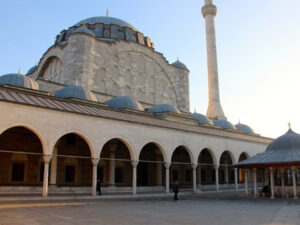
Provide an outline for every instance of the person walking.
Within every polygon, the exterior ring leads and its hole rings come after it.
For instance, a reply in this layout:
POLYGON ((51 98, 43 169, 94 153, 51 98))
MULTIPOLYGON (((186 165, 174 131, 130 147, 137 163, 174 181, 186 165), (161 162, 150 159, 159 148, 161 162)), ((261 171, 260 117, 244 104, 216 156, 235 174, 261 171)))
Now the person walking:
POLYGON ((98 193, 99 193, 100 196, 101 194, 101 182, 99 178, 97 181, 97 183, 96 188, 98 193))
POLYGON ((174 197, 174 201, 177 201, 178 199, 177 194, 178 196, 179 189, 178 182, 179 181, 175 180, 173 186, 174 197))

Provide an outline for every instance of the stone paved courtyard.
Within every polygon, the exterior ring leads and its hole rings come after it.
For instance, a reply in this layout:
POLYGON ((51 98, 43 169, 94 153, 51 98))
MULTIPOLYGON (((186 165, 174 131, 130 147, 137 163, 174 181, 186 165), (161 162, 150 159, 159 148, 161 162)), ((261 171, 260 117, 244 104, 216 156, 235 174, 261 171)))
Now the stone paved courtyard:
POLYGON ((288 225, 300 224, 300 201, 276 199, 275 200, 246 198, 230 194, 221 193, 217 194, 212 194, 199 197, 194 196, 190 197, 186 196, 177 202, 174 202, 170 199, 146 200, 104 200, 56 201, 41 201, 13 203, 4 203, 0 204, 0 225, 17 225, 24 224, 33 225, 42 224, 69 225, 118 224, 130 225, 141 224, 151 225, 154 224, 188 224, 215 225, 220 224, 243 225, 253 225, 257 224, 264 225, 270 224, 275 225, 283 224, 288 225))

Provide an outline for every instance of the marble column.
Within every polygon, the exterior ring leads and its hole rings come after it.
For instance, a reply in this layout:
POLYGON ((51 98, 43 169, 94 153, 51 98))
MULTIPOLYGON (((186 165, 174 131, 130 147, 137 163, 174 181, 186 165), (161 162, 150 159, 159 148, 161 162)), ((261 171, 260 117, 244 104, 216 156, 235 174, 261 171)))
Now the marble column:
POLYGON ((132 182, 132 194, 135 195, 136 195, 137 191, 137 171, 136 173, 137 169, 138 161, 131 161, 133 169, 132 182))
POLYGON ((93 171, 92 178, 92 196, 96 196, 97 194, 97 168, 99 160, 99 158, 93 158, 91 159, 93 168, 92 173, 93 171))
POLYGON ((257 195, 257 169, 255 168, 253 169, 253 173, 254 187, 254 196, 256 199, 257 195))
POLYGON ((43 197, 47 197, 48 193, 48 182, 49 168, 49 164, 51 159, 51 155, 43 155, 44 167, 43 185, 43 191, 42 195, 43 197))
POLYGON ((201 165, 198 165, 198 174, 197 172, 198 176, 198 184, 201 189, 202 182, 201 171, 201 165))
POLYGON ((228 165, 226 161, 224 167, 225 182, 227 185, 229 182, 229 178, 228 169, 228 165))
POLYGON ((207 112, 207 116, 212 119, 220 119, 218 118, 226 119, 220 102, 219 91, 218 72, 217 57, 216 42, 215 25, 214 18, 217 13, 217 7, 213 4, 213 0, 205 0, 205 4, 202 8, 202 14, 205 19, 206 23, 206 31, 207 53, 208 79, 209 89, 209 102, 207 112))
POLYGON ((216 165, 214 166, 215 170, 215 179, 216 189, 218 192, 219 188, 219 165, 216 165))
POLYGON ((196 164, 192 164, 193 174, 193 192, 196 193, 197 189, 197 183, 196 170, 198 165, 196 164))
POLYGON ((296 175, 296 168, 294 167, 291 168, 292 172, 292 176, 293 186, 293 191, 295 201, 297 198, 298 200, 297 194, 297 190, 296 175))
POLYGON ((238 189, 238 168, 234 168, 234 172, 235 184, 235 189, 238 189))
POLYGON ((166 181, 165 182, 166 188, 166 192, 168 195, 170 191, 169 176, 169 169, 171 165, 171 163, 169 162, 165 162, 164 164, 166 172, 166 176, 165 177, 166 181))
POLYGON ((245 189, 245 194, 249 195, 247 194, 249 193, 248 186, 248 176, 249 172, 248 174, 248 169, 245 169, 244 174, 245 189))
POLYGON ((270 176, 271 190, 271 199, 274 199, 274 181, 273 168, 271 167, 269 168, 270 172, 270 176))
POLYGON ((57 154, 58 148, 56 147, 54 147, 51 160, 50 165, 50 182, 49 180, 50 185, 56 185, 57 179, 57 154))

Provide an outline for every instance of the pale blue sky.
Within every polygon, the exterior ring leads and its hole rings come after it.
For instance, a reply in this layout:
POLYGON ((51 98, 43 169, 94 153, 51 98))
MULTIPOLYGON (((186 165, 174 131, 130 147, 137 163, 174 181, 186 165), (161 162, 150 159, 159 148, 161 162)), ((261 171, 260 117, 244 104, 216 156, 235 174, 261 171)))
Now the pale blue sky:
MULTIPOLYGON (((216 19, 217 44, 221 101, 227 119, 236 124, 238 120, 249 125, 258 133, 264 136, 276 137, 284 133, 287 129, 287 122, 291 121, 293 130, 300 133, 300 108, 299 104, 300 88, 300 0, 214 0, 219 10, 216 19)), ((54 0, 0 0, 0 20, 1 34, 0 74, 16 72, 20 66, 24 73, 39 60, 43 53, 53 44, 55 36, 62 30, 85 18, 95 16, 104 16, 108 7, 112 16, 122 19, 130 23, 147 36, 151 38, 155 45, 157 51, 163 53, 169 62, 175 61, 177 57, 188 66, 190 73, 190 89, 191 111, 196 108, 198 112, 206 113, 208 99, 207 80, 205 33, 204 20, 201 14, 201 10, 204 0, 154 0, 150 1, 142 0, 79 0, 66 0, 62 1, 54 0)))

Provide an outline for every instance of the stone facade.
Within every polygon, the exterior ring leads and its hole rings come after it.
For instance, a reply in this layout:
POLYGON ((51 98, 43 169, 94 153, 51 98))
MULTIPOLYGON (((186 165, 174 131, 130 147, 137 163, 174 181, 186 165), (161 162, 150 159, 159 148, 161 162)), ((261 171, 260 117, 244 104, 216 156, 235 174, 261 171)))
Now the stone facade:
POLYGON ((42 84, 41 89, 45 91, 52 92, 62 87, 59 84, 70 85, 77 83, 93 91, 98 95, 100 102, 104 102, 113 96, 125 95, 133 98, 140 102, 147 108, 152 105, 163 103, 169 104, 184 112, 189 112, 189 70, 182 68, 178 68, 169 64, 161 54, 148 47, 134 42, 118 41, 110 44, 89 35, 76 33, 70 35, 65 45, 55 45, 46 52, 40 61, 37 70, 30 75, 42 84), (58 85, 47 85, 43 80, 50 81, 58 85), (109 97, 101 98, 104 94, 109 97))

